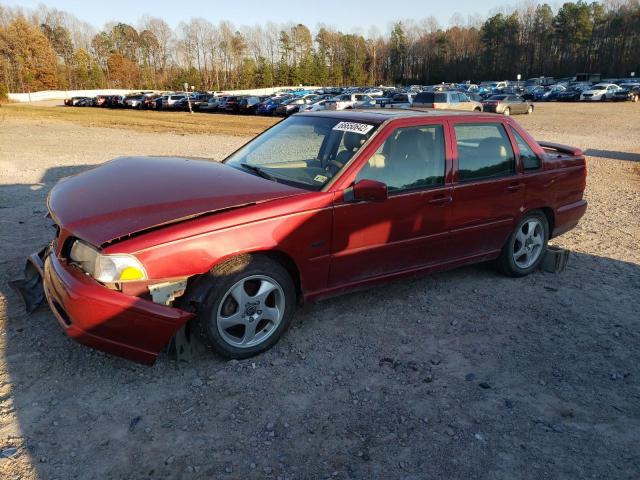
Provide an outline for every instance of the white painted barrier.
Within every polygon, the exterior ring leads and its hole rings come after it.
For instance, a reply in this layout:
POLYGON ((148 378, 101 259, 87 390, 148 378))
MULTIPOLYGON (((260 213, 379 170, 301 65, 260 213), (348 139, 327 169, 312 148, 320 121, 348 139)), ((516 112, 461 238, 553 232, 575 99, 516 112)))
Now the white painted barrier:
MULTIPOLYGON (((76 96, 81 96, 94 97, 98 95, 125 95, 134 92, 139 92, 144 89, 133 90, 129 89, 97 89, 95 90, 57 90, 43 91, 28 93, 9 93, 9 99, 13 101, 22 102, 34 102, 48 100, 61 100, 76 96)), ((284 86, 278 87, 242 90, 229 90, 224 92, 225 94, 240 95, 269 95, 274 93, 279 90, 288 88, 291 89, 302 88, 311 90, 321 88, 316 86, 304 87, 299 87, 284 86)))
POLYGON ((9 93, 8 97, 10 100, 20 102, 32 102, 48 100, 63 100, 63 99, 75 96, 82 96, 93 97, 99 95, 124 95, 132 92, 135 90, 117 89, 100 89, 98 90, 60 90, 56 91, 52 90, 48 91, 43 91, 28 93, 9 93))

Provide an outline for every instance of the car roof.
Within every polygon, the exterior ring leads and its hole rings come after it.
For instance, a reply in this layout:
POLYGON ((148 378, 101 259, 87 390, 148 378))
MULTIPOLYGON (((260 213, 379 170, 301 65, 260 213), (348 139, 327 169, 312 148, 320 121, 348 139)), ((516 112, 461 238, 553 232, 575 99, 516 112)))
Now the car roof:
POLYGON ((432 118, 458 118, 463 117, 486 118, 494 118, 497 114, 460 111, 442 110, 411 108, 405 109, 357 109, 336 111, 328 110, 313 112, 307 112, 295 114, 302 116, 315 116, 340 119, 347 121, 363 122, 377 124, 396 119, 417 117, 432 118))

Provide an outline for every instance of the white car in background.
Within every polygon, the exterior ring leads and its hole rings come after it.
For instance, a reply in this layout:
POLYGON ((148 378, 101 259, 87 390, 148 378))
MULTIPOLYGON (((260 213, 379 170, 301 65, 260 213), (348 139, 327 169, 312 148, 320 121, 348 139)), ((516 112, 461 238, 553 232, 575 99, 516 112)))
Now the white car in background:
POLYGON ((384 96, 384 93, 382 89, 376 88, 371 88, 367 90, 364 93, 372 97, 380 97, 384 96))
POLYGON ((165 108, 173 108, 175 104, 182 100, 186 98, 186 94, 172 94, 167 96, 163 97, 162 107, 165 108))
POLYGON ((353 93, 351 94, 345 94, 339 95, 329 100, 325 104, 325 109, 330 110, 342 110, 360 108, 373 108, 376 104, 375 100, 370 95, 359 93, 353 93))
POLYGON ((299 108, 299 112, 309 112, 320 111, 325 110, 326 106, 327 99, 324 99, 317 101, 314 103, 306 105, 301 105, 299 108))
POLYGON ((581 101, 603 101, 612 99, 614 95, 617 91, 621 90, 621 87, 615 84, 603 83, 598 84, 582 92, 580 98, 581 101))

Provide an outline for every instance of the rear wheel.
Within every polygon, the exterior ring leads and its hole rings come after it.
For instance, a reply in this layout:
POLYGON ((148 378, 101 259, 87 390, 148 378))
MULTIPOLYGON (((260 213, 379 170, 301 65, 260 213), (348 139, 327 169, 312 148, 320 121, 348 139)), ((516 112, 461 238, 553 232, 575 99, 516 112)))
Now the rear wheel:
POLYGON ((260 255, 245 255, 230 260, 213 269, 206 280, 210 285, 208 293, 195 321, 196 333, 207 346, 223 356, 238 359, 254 356, 272 347, 287 329, 291 321, 296 301, 296 291, 292 280, 286 269, 268 257, 260 255))
POLYGON ((500 257, 498 259, 498 265, 501 271, 510 276, 523 276, 529 274, 537 268, 545 253, 549 236, 549 226, 546 216, 541 212, 535 211, 529 213, 522 218, 510 236, 507 242, 503 247, 500 257))
POLYGON ((504 115, 506 116, 510 116, 510 112, 511 113, 509 106, 508 108, 507 106, 503 112, 504 115))

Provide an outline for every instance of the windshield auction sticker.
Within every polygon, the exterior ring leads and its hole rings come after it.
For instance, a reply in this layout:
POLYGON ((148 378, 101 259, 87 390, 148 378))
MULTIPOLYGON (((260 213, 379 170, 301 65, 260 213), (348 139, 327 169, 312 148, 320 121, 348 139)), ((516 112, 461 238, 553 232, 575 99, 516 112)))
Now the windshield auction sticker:
POLYGON ((356 133, 363 135, 365 135, 375 126, 361 123, 350 122, 346 122, 342 121, 344 122, 340 122, 333 127, 333 130, 340 131, 356 133))

